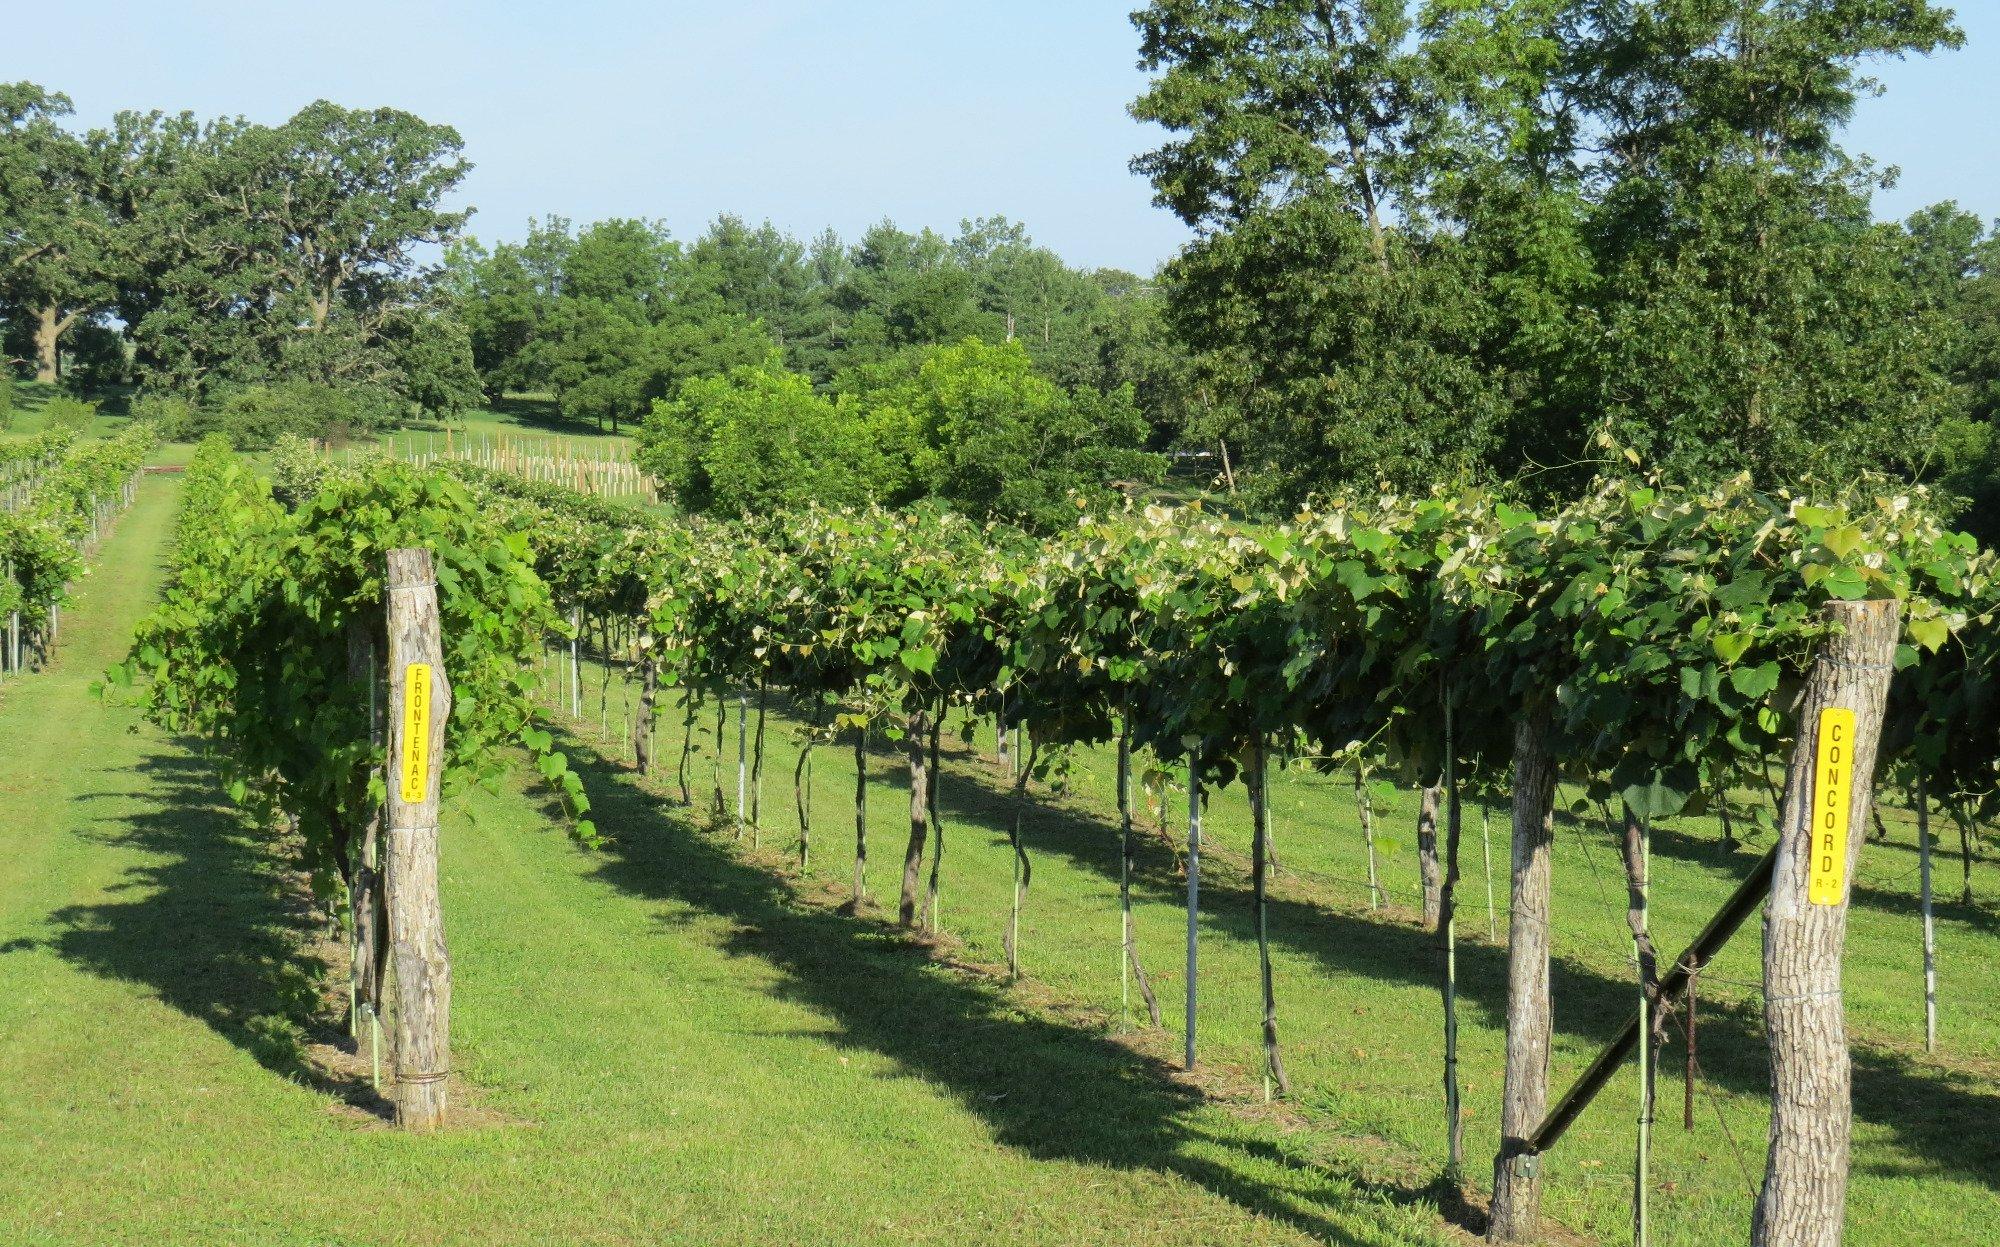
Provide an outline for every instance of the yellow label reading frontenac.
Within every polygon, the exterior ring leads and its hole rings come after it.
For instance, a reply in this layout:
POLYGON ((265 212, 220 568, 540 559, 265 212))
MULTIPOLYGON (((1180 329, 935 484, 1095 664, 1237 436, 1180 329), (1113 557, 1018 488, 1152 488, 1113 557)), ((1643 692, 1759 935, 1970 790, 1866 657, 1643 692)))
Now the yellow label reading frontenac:
POLYGON ((419 803, 426 798, 430 769, 429 746, 432 694, 432 670, 429 664, 412 663, 405 669, 400 796, 405 803, 419 803))
POLYGON ((1854 711, 1844 708, 1824 708, 1819 719, 1811 813, 1811 859, 1808 900, 1815 905, 1838 905, 1844 900, 1847 851, 1853 768, 1854 711))

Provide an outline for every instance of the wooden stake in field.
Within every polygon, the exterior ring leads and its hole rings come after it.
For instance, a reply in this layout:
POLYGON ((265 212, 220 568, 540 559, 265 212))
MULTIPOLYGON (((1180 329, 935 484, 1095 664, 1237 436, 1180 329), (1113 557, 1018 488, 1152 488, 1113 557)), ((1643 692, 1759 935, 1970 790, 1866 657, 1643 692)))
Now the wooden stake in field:
POLYGON ((444 1125, 450 1064, 449 1023, 451 981, 438 886, 439 810, 445 728, 451 705, 451 690, 445 675, 432 555, 425 549, 397 549, 387 554, 390 711, 386 909, 397 991, 396 1121, 404 1129, 428 1132, 444 1125))
POLYGON ((1754 1247, 1836 1247, 1842 1239, 1852 1117, 1850 1060, 1840 993, 1847 906, 1872 796, 1873 772, 1900 625, 1899 602, 1836 602, 1824 608, 1836 632, 1826 640, 1806 681, 1794 754, 1788 769, 1778 848, 1765 916, 1763 961, 1766 1021, 1771 1051, 1772 1106, 1766 1172, 1753 1223, 1754 1247))

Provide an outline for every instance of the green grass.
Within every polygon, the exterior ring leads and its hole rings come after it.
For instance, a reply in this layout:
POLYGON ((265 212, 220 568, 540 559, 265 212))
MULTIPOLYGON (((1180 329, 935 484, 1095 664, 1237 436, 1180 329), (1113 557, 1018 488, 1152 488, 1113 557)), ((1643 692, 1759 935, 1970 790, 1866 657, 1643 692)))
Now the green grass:
POLYGON ((301 1062, 299 1052, 332 1038, 334 985, 309 973, 320 922, 263 838, 225 805, 199 752, 89 692, 154 592, 175 482, 152 476, 80 590, 52 669, 0 686, 0 739, 21 743, 3 785, 8 816, 0 879, 0 1240, 10 1244, 997 1243, 1440 1243, 1433 1216, 1401 1192, 1360 1183, 1322 1138, 1207 1103, 1082 1019, 969 972, 947 969, 878 925, 795 899, 782 881, 649 795, 593 769, 607 850, 577 849, 520 789, 461 798, 448 808, 443 881, 455 974, 454 1055, 473 1125, 433 1138, 403 1137, 347 1103, 366 1094, 301 1062))
MULTIPOLYGON (((12 420, 9 428, 0 430, 0 440, 23 439, 44 431, 49 423, 45 414, 48 401, 62 392, 58 386, 35 382, 18 382, 14 383, 12 420)), ((99 402, 99 412, 88 432, 90 436, 104 437, 115 433, 128 424, 127 406, 128 394, 122 389, 111 393, 92 395, 92 401, 99 402)), ((0 378, 0 385, 9 383, 0 378)))
MULTIPOLYGON (((1274 839, 1281 862, 1271 915, 1282 1040, 1299 1112, 1312 1133, 1382 1189, 1423 1189, 1442 1171, 1441 1018, 1435 943, 1418 929, 1413 793, 1380 804, 1377 833, 1403 842, 1381 860, 1391 910, 1369 912, 1364 851, 1350 781, 1294 771, 1273 781, 1274 839)), ((1975 906, 1957 905, 1957 853, 1938 856, 1941 1033, 1940 1053, 1924 1055, 1915 839, 1907 811, 1888 810, 1890 841, 1870 844, 1862 858, 1848 944, 1846 999, 1855 1046, 1856 1125, 1848 1241, 1857 1244, 1982 1241, 2000 1206, 2000 1148, 1989 1127, 2000 1115, 1999 868, 1974 863, 1975 906)), ((1695 1130, 1682 1130, 1683 1045, 1664 1051, 1653 1159, 1655 1243, 1693 1245, 1745 1239, 1764 1154, 1768 1070, 1759 1009, 1759 934, 1750 922, 1703 979, 1695 1130)), ((1025 826, 1036 869, 1023 925, 1024 971, 1117 1028, 1123 1012, 1118 974, 1114 778, 1108 750, 1084 753, 1065 797, 1036 803, 1025 826)), ((1621 871, 1612 841, 1595 818, 1562 817, 1556 851, 1555 1091, 1565 1088, 1636 1005, 1621 871)), ((1240 786, 1213 796, 1205 831, 1216 849, 1204 865, 1200 1020, 1202 1061, 1238 1089, 1255 1089, 1261 1069, 1258 975, 1248 887, 1249 816, 1240 786)), ((963 957, 998 964, 1011 893, 1011 860, 1004 833, 1012 808, 983 727, 975 751, 953 748, 942 799, 947 815, 944 923, 963 957)), ((1478 811, 1468 808, 1460 897, 1462 1070, 1466 1090, 1468 1175, 1479 1194, 1487 1187, 1497 1128, 1504 1035, 1504 950, 1489 942, 1478 811)), ((1548 1213, 1606 1242, 1628 1242, 1637 1072, 1620 1076, 1549 1157, 1548 1213)), ((1769 840, 1724 852, 1714 823, 1683 818, 1655 831, 1654 933, 1664 956, 1678 954, 1755 862, 1769 840)), ((1136 886, 1138 935, 1168 1029, 1138 1039, 1154 1055, 1177 1054, 1183 1009, 1184 883, 1175 844, 1184 834, 1184 798, 1171 802, 1168 838, 1148 837, 1136 886)), ((831 904, 845 895, 852 868, 851 746, 815 751, 814 870, 804 886, 831 904)), ((870 889, 892 914, 908 817, 901 757, 880 751, 872 759, 870 889)), ((774 726, 765 773, 766 861, 782 859, 796 845, 790 731, 774 726)), ((1505 938, 1508 832, 1503 810, 1492 824, 1498 931, 1505 938)), ((669 785, 678 759, 680 712, 668 709, 661 748, 669 785)), ((695 760, 696 805, 709 801, 712 756, 695 760)), ((723 787, 734 808, 734 725, 726 734, 723 787)), ((625 697, 614 683, 609 717, 621 735, 625 697)))
MULTIPOLYGON (((1436 952, 1407 914, 1416 897, 1412 798, 1385 801, 1379 828, 1403 844, 1382 863, 1396 906, 1370 914, 1350 785, 1294 772, 1273 783, 1280 870, 1272 912, 1282 1033, 1297 1100, 1283 1109, 1258 1104, 1258 998, 1241 789, 1216 794, 1209 813, 1198 1095, 1172 1073, 1182 1002, 1178 799, 1142 854, 1137 928, 1169 1027, 1125 1032, 1119 1001, 1115 845, 1108 755, 1085 753, 1066 796, 1039 795, 1025 826, 1036 868, 1022 931, 1027 983, 1011 988, 994 976, 1011 888, 1004 779, 985 754, 954 746, 948 776, 943 962, 867 913, 840 914, 853 853, 849 749, 815 753, 814 871, 792 875, 791 730, 773 722, 760 849, 671 800, 680 715, 663 714, 661 782, 638 783, 621 763, 625 690, 611 685, 608 738, 575 724, 570 741, 609 843, 594 852, 569 843, 531 792, 472 793, 448 808, 443 887, 455 970, 455 1057, 477 1125, 430 1140, 401 1138, 349 1104, 368 1095, 300 1056, 335 1041, 337 981, 308 973, 320 927, 264 840, 223 803, 199 754, 88 694, 152 594, 174 482, 150 477, 73 604, 55 667, 0 687, 0 739, 24 743, 1 786, 9 816, 0 868, 0 1240, 9 1243, 710 1243, 1440 1243, 1434 1183, 1442 1157, 1436 952)), ((1849 945, 1847 999, 1856 1045, 1856 1142, 1849 1243, 1982 1243, 2000 1205, 2000 993, 1994 992, 2000 869, 1976 865, 1976 906, 1941 905, 1942 1052, 1923 1055, 1914 849, 1906 816, 1890 811, 1891 841, 1864 852, 1849 945)), ((1763 1153, 1765 1078, 1753 923, 1705 980, 1697 1129, 1680 1130, 1680 1048, 1666 1050, 1655 1163, 1655 1241, 1690 1245, 1743 1240, 1763 1153)), ((1595 820, 1564 819, 1557 839, 1557 1086, 1567 1083, 1632 1007, 1617 857, 1595 820)), ((1504 954, 1488 944, 1476 811, 1471 814, 1461 896, 1469 1174, 1483 1189, 1497 1122, 1504 954)), ((1550 1215, 1607 1243, 1625 1242, 1635 1079, 1624 1075, 1548 1158, 1550 1215)), ((1756 845, 1725 855, 1707 823, 1682 819, 1657 832, 1655 931, 1669 955, 1683 945, 1753 861, 1756 845)), ((870 890, 892 906, 906 818, 899 757, 872 755, 870 890)), ((1506 825, 1495 820, 1496 893, 1505 906, 1506 825)), ((715 759, 704 751, 691 769, 704 808, 715 759)), ((1957 861, 1940 857, 1940 892, 1955 896, 1957 861)))
POLYGON ((449 423, 417 422, 377 439, 403 454, 423 450, 433 444, 443 449, 448 426, 455 441, 469 436, 476 442, 504 437, 565 444, 572 452, 590 454, 613 450, 628 456, 634 446, 633 425, 625 424, 616 436, 592 422, 572 419, 561 414, 553 398, 545 395, 509 394, 491 407, 467 413, 449 423))

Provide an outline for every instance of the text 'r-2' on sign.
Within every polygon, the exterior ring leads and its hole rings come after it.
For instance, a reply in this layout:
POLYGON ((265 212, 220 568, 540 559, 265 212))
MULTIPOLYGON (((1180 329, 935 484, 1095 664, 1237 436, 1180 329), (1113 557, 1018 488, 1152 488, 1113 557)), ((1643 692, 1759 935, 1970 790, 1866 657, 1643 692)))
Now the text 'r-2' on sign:
POLYGON ((423 663, 412 663, 405 668, 400 777, 400 797, 405 804, 422 802, 427 794, 431 763, 429 747, 433 693, 431 665, 423 663))
POLYGON ((1852 801, 1854 710, 1829 706, 1819 716, 1810 824, 1811 852, 1808 897, 1810 904, 1837 905, 1844 899, 1850 808, 1852 801))

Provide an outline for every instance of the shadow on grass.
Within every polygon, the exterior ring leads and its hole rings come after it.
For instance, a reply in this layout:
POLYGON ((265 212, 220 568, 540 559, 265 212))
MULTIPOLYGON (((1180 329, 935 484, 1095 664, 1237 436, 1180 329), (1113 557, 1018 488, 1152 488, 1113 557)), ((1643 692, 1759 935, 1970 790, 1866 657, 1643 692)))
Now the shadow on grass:
POLYGON ((943 1089, 989 1124, 999 1142, 1034 1157, 1174 1174, 1246 1209, 1338 1244, 1380 1243, 1385 1207, 1428 1200, 1431 1193, 1376 1184, 1289 1153, 1281 1143, 1221 1135, 1198 1120, 1202 1100, 1163 1065, 1093 1030, 1026 1010, 1002 985, 944 967, 919 943, 886 925, 801 901, 785 878, 739 856, 721 838, 697 829, 679 804, 632 783, 625 769, 572 738, 563 745, 588 788, 594 821, 607 841, 597 875, 620 890, 651 900, 668 900, 732 919, 728 951, 765 962, 782 972, 775 991, 835 1021, 844 1043, 888 1055, 913 1075, 943 1089), (1241 1167, 1282 1167, 1285 1186, 1256 1177, 1241 1167))
MULTIPOLYGON (((1897 1145, 1932 1169, 2000 1188, 2000 1143, 1990 1131, 1974 1132, 1971 1122, 2000 1120, 2000 1088, 1886 1051, 1857 1047, 1854 1058, 1854 1105, 1857 1118, 1890 1129, 1897 1145)), ((1310 900, 1273 896, 1269 903, 1272 942, 1307 956, 1330 973, 1438 989, 1443 956, 1435 937, 1406 922, 1367 917, 1310 900)), ((1769 1094, 1768 1047, 1756 1007, 1722 1008, 1702 1008, 1700 1059, 1707 1078, 1732 1092, 1760 1100, 1769 1094)), ((1558 956, 1551 967, 1556 1026, 1587 1047, 1607 1043, 1633 1012, 1635 985, 1558 956)), ((1077 869, 1117 878, 1116 826, 1069 808, 1037 802, 1023 822, 1023 837, 1032 855, 1060 857, 1077 869)), ((1247 865, 1228 852, 1204 849, 1203 932, 1245 943, 1256 941, 1247 865)), ((1459 1007, 1495 1030, 1505 1025, 1506 951, 1482 941, 1459 942, 1459 1007)), ((943 789, 949 825, 1003 836, 1011 818, 1012 796, 988 785, 981 774, 959 767, 943 789)), ((1138 837, 1139 855, 1133 882, 1135 894, 1163 904, 1182 904, 1185 886, 1179 854, 1171 844, 1151 835, 1138 837)), ((1748 871, 1757 859, 1752 850, 1722 853, 1716 843, 1678 834, 1668 837, 1669 856, 1684 855, 1728 879, 1748 871)), ((1410 1037, 1420 1061, 1436 1041, 1434 1019, 1424 1017, 1410 1037)), ((1905 897, 1881 897, 1885 911, 1902 912, 1905 897)), ((1756 941, 1757 925, 1751 921, 1736 939, 1756 941)), ((1484 1145, 1474 1136, 1467 1146, 1476 1159, 1484 1145)), ((1281 1020, 1287 984, 1278 984, 1281 1020)))
MULTIPOLYGON (((323 962, 311 947, 323 929, 299 881, 288 874, 269 840, 246 826, 241 814, 224 800, 217 775, 189 746, 152 752, 134 768, 145 780, 143 810, 98 821, 96 828, 76 833, 112 847, 145 854, 110 891, 117 899, 59 909, 49 916, 58 933, 37 943, 92 974, 140 985, 250 1054, 269 1070, 382 1116, 389 1106, 368 1084, 336 1078, 305 1059, 308 1045, 346 1046, 350 1040, 322 1010, 323 962)), ((129 792, 84 794, 83 803, 130 799, 129 792)))

